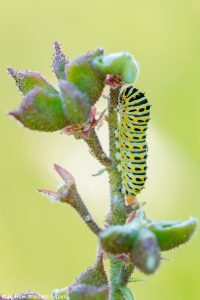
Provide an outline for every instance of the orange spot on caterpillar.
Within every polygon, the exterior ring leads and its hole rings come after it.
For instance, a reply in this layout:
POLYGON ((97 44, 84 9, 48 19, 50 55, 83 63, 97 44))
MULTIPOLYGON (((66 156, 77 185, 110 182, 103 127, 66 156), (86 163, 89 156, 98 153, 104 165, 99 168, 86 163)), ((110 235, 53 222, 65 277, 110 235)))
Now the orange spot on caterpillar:
POLYGON ((134 195, 130 196, 129 196, 125 198, 125 204, 128 206, 132 204, 133 202, 137 200, 136 196, 134 195))

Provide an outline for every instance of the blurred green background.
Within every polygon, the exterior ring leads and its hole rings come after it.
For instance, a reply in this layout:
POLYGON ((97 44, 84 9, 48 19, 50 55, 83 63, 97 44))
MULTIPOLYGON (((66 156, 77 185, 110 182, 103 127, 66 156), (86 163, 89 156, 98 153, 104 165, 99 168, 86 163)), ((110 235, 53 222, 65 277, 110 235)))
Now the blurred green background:
MULTIPOLYGON (((199 191, 200 169, 200 102, 199 97, 200 29, 200 2, 196 0, 168 0, 130 1, 58 0, 54 1, 40 0, 0 0, 0 85, 1 89, 0 112, 0 126, 1 156, 0 160, 1 180, 0 217, 0 293, 13 293, 30 290, 48 294, 55 288, 61 288, 71 283, 80 272, 94 262, 96 247, 96 239, 80 220, 76 213, 66 206, 53 204, 35 192, 38 187, 55 189, 60 180, 53 170, 53 162, 58 163, 70 170, 76 178, 82 196, 99 223, 103 224, 103 216, 109 207, 107 176, 91 177, 101 167, 89 154, 84 143, 62 135, 58 132, 49 134, 34 132, 24 129, 5 114, 20 104, 21 97, 5 70, 8 65, 21 70, 30 69, 39 71, 54 84, 57 84, 51 70, 52 43, 55 39, 60 41, 66 54, 71 58, 100 46, 104 47, 107 52, 127 50, 134 54, 140 65, 141 71, 137 86, 147 94, 152 103, 152 119, 149 132, 149 178, 145 190, 140 197, 147 202, 146 209, 154 219, 183 219, 191 215, 200 217, 200 195, 199 191)), ((136 272, 136 276, 147 279, 144 283, 131 284, 137 299, 154 299, 171 300, 200 299, 199 282, 199 262, 200 240, 197 233, 191 243, 171 253, 163 253, 163 257, 172 258, 171 262, 164 261, 154 276, 146 277, 136 272)), ((107 138, 106 126, 98 131, 106 148, 107 138)), ((107 103, 103 99, 99 106, 101 110, 107 103)))

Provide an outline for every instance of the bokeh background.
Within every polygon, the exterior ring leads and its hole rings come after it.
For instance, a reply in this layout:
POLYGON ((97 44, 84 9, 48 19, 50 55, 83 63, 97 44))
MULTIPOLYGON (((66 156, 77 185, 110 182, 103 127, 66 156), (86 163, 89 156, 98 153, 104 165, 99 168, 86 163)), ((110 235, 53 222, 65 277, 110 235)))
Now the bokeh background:
MULTIPOLYGON (((199 191, 200 169, 200 102, 199 97, 200 29, 200 2, 196 0, 170 0, 166 1, 152 0, 129 1, 59 0, 54 1, 40 0, 0 0, 0 35, 1 39, 0 54, 0 139, 1 143, 0 150, 1 193, 0 202, 0 292, 9 294, 30 290, 50 295, 51 290, 69 285, 80 272, 95 261, 96 239, 81 221, 74 211, 67 206, 52 204, 35 191, 39 187, 55 189, 60 181, 53 168, 53 162, 59 163, 73 173, 76 178, 81 194, 99 224, 103 224, 103 217, 109 206, 107 176, 91 177, 101 166, 90 156, 84 143, 62 135, 58 132, 50 134, 35 132, 25 129, 5 114, 20 104, 21 96, 4 69, 9 66, 22 70, 30 69, 39 71, 55 85, 56 81, 51 70, 52 44, 55 39, 60 41, 66 54, 71 58, 100 46, 104 47, 107 52, 127 50, 134 54, 140 65, 141 71, 137 86, 147 94, 152 103, 152 119, 149 131, 149 163, 148 180, 145 191, 141 194, 141 199, 147 201, 146 210, 155 219, 184 219, 191 215, 200 217, 200 195, 199 191)), ((154 299, 171 300, 200 299, 199 282, 199 262, 200 240, 197 233, 191 243, 173 252, 162 254, 173 261, 164 261, 154 276, 147 277, 137 272, 135 277, 144 278, 146 282, 131 284, 137 299, 154 299)), ((104 146, 107 150, 107 133, 105 125, 99 131, 104 146)), ((103 100, 98 104, 101 111, 105 106, 107 101, 103 100)))

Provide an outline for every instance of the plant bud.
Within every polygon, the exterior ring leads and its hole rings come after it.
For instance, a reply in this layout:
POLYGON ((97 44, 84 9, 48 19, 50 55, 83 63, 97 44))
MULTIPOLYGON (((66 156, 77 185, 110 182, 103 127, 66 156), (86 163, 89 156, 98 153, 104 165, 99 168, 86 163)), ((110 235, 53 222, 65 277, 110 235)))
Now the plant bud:
POLYGON ((100 233, 100 239, 103 249, 107 252, 114 254, 128 253, 130 250, 132 246, 132 244, 138 233, 138 230, 130 227, 127 225, 115 225, 117 226, 112 226, 100 233))
POLYGON ((114 75, 121 79, 122 82, 127 83, 131 83, 135 81, 139 73, 139 67, 133 55, 132 55, 128 52, 122 52, 120 53, 113 53, 102 55, 98 57, 97 57, 93 60, 93 64, 96 68, 100 70, 106 74, 114 75))
POLYGON ((130 257, 136 267, 146 274, 153 274, 158 267, 160 262, 160 250, 155 236, 152 232, 147 229, 143 228, 144 229, 141 229, 138 235, 134 241, 133 240, 132 248, 130 252, 130 257))
POLYGON ((95 264, 90 268, 89 268, 79 275, 75 281, 69 289, 69 293, 70 299, 79 300, 79 299, 104 300, 108 299, 108 282, 103 263, 103 256, 99 255, 95 264))
POLYGON ((89 268, 78 276, 76 280, 73 285, 77 285, 84 284, 93 286, 98 287, 109 284, 108 283, 107 276, 104 269, 103 261, 102 257, 103 256, 99 257, 96 263, 90 268, 89 268))
POLYGON ((76 285, 78 286, 74 286, 69 289, 69 296, 70 300, 108 300, 109 294, 109 290, 107 285, 100 287, 99 288, 88 285, 76 285))
POLYGON ((191 237, 195 231, 197 227, 198 222, 196 218, 192 217, 191 216, 188 220, 184 221, 165 221, 155 222, 149 226, 149 230, 151 230, 155 235, 157 239, 161 251, 164 251, 172 249, 177 247, 185 243, 190 240, 191 237))

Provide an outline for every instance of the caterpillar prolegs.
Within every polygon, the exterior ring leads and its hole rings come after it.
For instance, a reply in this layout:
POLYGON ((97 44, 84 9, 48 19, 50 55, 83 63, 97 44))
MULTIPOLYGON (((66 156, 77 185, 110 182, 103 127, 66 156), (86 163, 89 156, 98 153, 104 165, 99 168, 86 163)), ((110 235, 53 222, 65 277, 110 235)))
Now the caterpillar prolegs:
POLYGON ((121 191, 125 196, 127 204, 131 204, 134 200, 136 195, 143 190, 146 179, 146 173, 147 165, 146 167, 147 153, 146 132, 148 123, 150 118, 150 106, 144 93, 140 92, 138 89, 131 85, 122 87, 119 97, 118 114, 119 112, 119 126, 115 133, 117 139, 116 143, 116 147, 118 150, 116 153, 116 157, 119 161, 118 170, 121 173, 122 183, 121 191))

